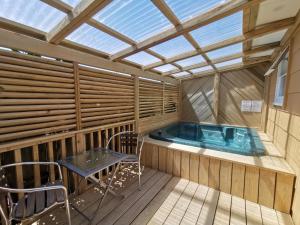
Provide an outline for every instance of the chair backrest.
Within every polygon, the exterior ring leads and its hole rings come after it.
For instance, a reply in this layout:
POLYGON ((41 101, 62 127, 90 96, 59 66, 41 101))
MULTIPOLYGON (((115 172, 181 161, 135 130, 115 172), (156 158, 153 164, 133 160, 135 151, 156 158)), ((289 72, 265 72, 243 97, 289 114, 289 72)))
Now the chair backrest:
POLYGON ((106 146, 106 148, 109 148, 111 141, 112 143, 113 138, 117 138, 118 141, 119 139, 121 149, 114 149, 123 153, 140 155, 142 148, 143 143, 144 141, 144 137, 132 131, 123 131, 112 136, 109 140, 106 146))
POLYGON ((56 189, 59 185, 62 186, 62 175, 60 167, 57 163, 53 162, 22 162, 20 163, 16 163, 0 166, 0 213, 2 217, 6 222, 6 224, 13 219, 20 221, 26 219, 31 218, 45 211, 51 206, 58 202, 62 202, 64 199, 64 194, 63 190, 56 189), (22 188, 14 187, 16 184, 10 185, 10 178, 14 178, 14 176, 8 176, 19 166, 31 166, 36 164, 50 166, 50 165, 57 166, 59 174, 59 180, 55 180, 55 182, 42 185, 39 187, 22 188))

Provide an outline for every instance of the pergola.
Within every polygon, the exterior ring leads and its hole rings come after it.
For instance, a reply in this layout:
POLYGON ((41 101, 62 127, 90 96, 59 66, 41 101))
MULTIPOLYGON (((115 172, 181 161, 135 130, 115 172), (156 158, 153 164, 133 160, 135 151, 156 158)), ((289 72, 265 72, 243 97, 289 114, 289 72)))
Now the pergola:
POLYGON ((43 0, 29 2, 25 5, 20 1, 2 1, 3 12, 0 12, 0 26, 3 34, 0 39, 0 46, 35 52, 45 56, 61 58, 68 54, 67 59, 73 60, 75 56, 80 58, 79 62, 89 65, 137 75, 144 77, 172 82, 176 79, 186 79, 213 74, 218 74, 225 71, 247 67, 251 65, 273 60, 286 45, 286 41, 296 26, 296 16, 277 20, 274 16, 268 20, 260 16, 259 9, 263 11, 270 7, 270 1, 275 8, 279 1, 247 0, 200 1, 173 1, 163 0, 141 1, 81 0, 43 0), (52 27, 44 22, 43 28, 33 26, 42 23, 28 16, 31 9, 33 14, 44 13, 42 17, 49 17, 52 21, 52 27), (18 10, 26 11, 27 18, 20 18, 17 14, 18 10), (62 55, 56 51, 53 55, 49 50, 54 47, 61 49, 62 55), (12 32, 16 32, 27 36, 19 36, 12 32), (195 3, 202 8, 194 9, 195 3), (264 39, 270 40, 265 44, 264 39))

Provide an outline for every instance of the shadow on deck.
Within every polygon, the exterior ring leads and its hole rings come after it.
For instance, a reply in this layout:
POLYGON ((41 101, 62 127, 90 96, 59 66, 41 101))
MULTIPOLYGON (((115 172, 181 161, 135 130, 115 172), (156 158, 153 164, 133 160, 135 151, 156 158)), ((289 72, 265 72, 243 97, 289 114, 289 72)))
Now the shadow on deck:
MULTIPOLYGON (((118 175, 119 180, 114 184, 115 192, 122 193, 125 197, 124 199, 108 195, 103 206, 94 217, 93 224, 109 225, 112 224, 122 225, 131 224, 137 225, 150 224, 201 224, 205 225, 214 224, 271 224, 288 225, 293 224, 289 215, 281 213, 277 211, 242 199, 187 180, 172 176, 168 174, 146 168, 142 176, 142 189, 138 190, 137 174, 126 169, 121 171, 118 175)), ((95 188, 91 188, 71 201, 79 207, 87 215, 91 218, 96 208, 100 193, 103 191, 95 188)), ((64 208, 57 208, 51 212, 45 215, 37 221, 31 224, 41 224, 52 225, 66 224, 65 212, 64 208)), ((72 225, 83 225, 88 224, 85 218, 73 209, 71 211, 72 225)))

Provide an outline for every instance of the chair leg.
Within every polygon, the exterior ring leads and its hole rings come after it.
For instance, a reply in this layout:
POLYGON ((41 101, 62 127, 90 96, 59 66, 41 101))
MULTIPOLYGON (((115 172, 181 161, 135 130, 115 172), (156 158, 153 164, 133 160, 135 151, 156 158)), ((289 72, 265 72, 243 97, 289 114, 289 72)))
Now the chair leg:
POLYGON ((65 207, 67 216, 68 224, 69 225, 71 225, 71 220, 70 209, 68 197, 68 194, 66 190, 64 190, 65 194, 65 207))
POLYGON ((139 161, 138 165, 138 169, 139 181, 139 185, 138 189, 141 190, 141 166, 139 161))

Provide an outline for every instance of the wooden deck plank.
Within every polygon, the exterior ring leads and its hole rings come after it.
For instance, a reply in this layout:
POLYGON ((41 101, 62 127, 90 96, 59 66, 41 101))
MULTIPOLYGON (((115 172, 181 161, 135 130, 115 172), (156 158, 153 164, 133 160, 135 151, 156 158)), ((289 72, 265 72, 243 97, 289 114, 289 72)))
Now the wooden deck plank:
POLYGON ((158 194, 148 205, 135 219, 131 224, 132 225, 146 225, 151 218, 153 217, 156 212, 167 198, 172 191, 178 183, 180 180, 181 179, 177 177, 173 177, 168 183, 158 194))
MULTIPOLYGON (((103 207, 97 215, 95 221, 99 221, 103 218, 113 210, 120 204, 121 200, 120 198, 111 198, 111 195, 108 195, 107 199, 103 205, 103 207)), ((126 189, 122 193, 125 197, 122 201, 126 201, 129 196, 134 192, 137 190, 137 186, 138 184, 136 180, 132 185, 126 189)), ((94 198, 94 202, 87 207, 83 210, 86 215, 90 217, 92 216, 97 206, 97 201, 99 197, 98 198, 94 198)), ((144 173, 141 178, 141 181, 142 185, 143 185, 149 181, 157 172, 158 171, 153 170, 149 170, 149 172, 144 172, 144 173)), ((74 221, 72 225, 74 225, 81 224, 79 225, 85 224, 85 218, 78 214, 77 218, 74 218, 74 221)))
MULTIPOLYGON (((92 213, 95 208, 95 203, 99 198, 99 188, 91 188, 86 191, 82 194, 74 198, 70 198, 70 201, 77 206, 77 208, 84 212, 88 214, 88 215, 92 213)), ((57 225, 62 224, 66 224, 66 216, 64 208, 58 207, 52 211, 51 214, 46 214, 39 219, 39 224, 53 224, 57 225)), ((132 177, 132 175, 125 175, 122 173, 118 173, 117 176, 118 180, 123 180, 123 185, 122 193, 126 195, 127 191, 128 193, 132 187, 137 187, 137 176, 132 177), (130 176, 130 179, 126 176, 130 176)), ((86 220, 73 209, 71 211, 72 225, 81 224, 79 225, 87 224, 86 220)), ((142 176, 142 181, 141 179, 142 184, 152 176, 155 171, 150 169, 146 168, 142 176)), ((105 201, 111 204, 115 201, 114 196, 108 195, 105 201)), ((118 198, 117 204, 120 200, 118 198)))
POLYGON ((197 189, 189 206, 181 222, 181 225, 193 225, 197 223, 197 220, 202 208, 206 198, 209 188, 206 186, 199 184, 197 189))
POLYGON ((200 225, 206 224, 204 225, 209 225, 213 224, 214 217, 216 210, 217 205, 219 196, 219 191, 209 188, 205 201, 205 202, 201 210, 200 214, 198 218, 197 224, 200 225))
MULTIPOLYGON (((145 169, 142 178, 143 190, 137 191, 137 180, 135 175, 130 179, 125 178, 124 185, 126 186, 117 191, 127 196, 123 199, 108 195, 103 207, 96 216, 95 220, 93 224, 103 224, 108 225, 112 224, 121 225, 171 224, 194 225, 196 224, 207 225, 213 224, 218 225, 232 225, 236 224, 241 225, 245 224, 250 225, 294 225, 290 215, 275 210, 224 192, 220 192, 207 186, 199 184, 177 177, 171 178, 171 175, 150 169, 145 169)), ((81 195, 74 200, 78 202, 78 206, 90 217, 94 211, 99 195, 99 190, 94 189, 90 189, 81 195)), ((66 224, 66 215, 63 206, 58 208, 49 213, 35 224, 60 225, 66 224)), ((74 210, 71 209, 72 225, 85 225, 89 223, 74 210)))
POLYGON ((178 200, 182 193, 186 187, 188 183, 188 181, 184 179, 181 179, 176 186, 172 192, 170 193, 168 197, 154 215, 148 223, 150 225, 154 225, 163 224, 171 211, 178 200))
POLYGON ((251 202, 247 200, 246 201, 246 213, 247 225, 261 225, 263 224, 262 221, 260 206, 256 203, 251 202))
POLYGON ((171 175, 167 174, 164 174, 157 183, 138 200, 134 205, 130 207, 130 209, 123 214, 114 224, 116 225, 120 225, 129 224, 133 221, 148 204, 168 182, 171 178, 171 175))
POLYGON ((181 221, 192 199, 198 186, 199 185, 193 182, 189 182, 189 183, 182 194, 174 207, 166 220, 164 224, 169 225, 173 225, 180 224, 181 221))
POLYGON ((230 224, 233 225, 246 225, 245 205, 245 200, 241 198, 234 196, 232 196, 231 214, 230 220, 230 224))
MULTIPOLYGON (((139 192, 136 188, 136 191, 131 194, 127 199, 117 206, 108 214, 100 220, 98 219, 100 218, 95 218, 95 223, 93 224, 106 225, 113 224, 128 210, 135 204, 135 202, 139 200, 142 196, 146 194, 148 190, 149 190, 158 183, 160 179, 164 179, 162 178, 167 174, 160 172, 158 172, 153 176, 143 185, 141 190, 139 192)), ((101 212, 97 215, 102 214, 101 212)))
POLYGON ((230 217, 231 199, 231 195, 223 192, 220 192, 219 201, 218 199, 218 204, 214 220, 214 225, 229 225, 230 223, 230 217))

